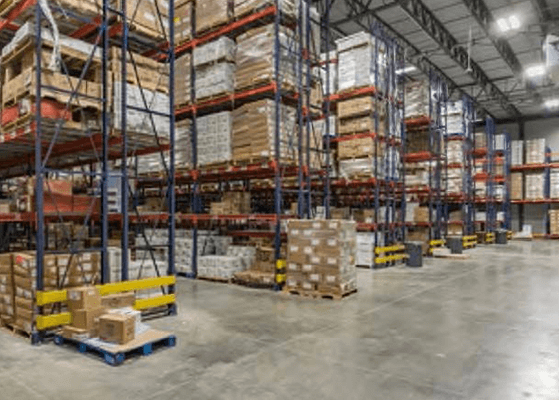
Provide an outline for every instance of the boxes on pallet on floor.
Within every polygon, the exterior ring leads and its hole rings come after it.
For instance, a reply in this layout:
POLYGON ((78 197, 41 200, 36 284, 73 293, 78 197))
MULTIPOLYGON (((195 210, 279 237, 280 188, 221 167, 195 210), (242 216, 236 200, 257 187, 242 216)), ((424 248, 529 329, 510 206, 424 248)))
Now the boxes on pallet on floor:
POLYGON ((375 233, 365 232, 358 232, 356 238, 356 265, 369 267, 375 264, 375 245, 379 246, 379 247, 383 246, 383 240, 381 232, 376 233, 376 238, 377 240, 375 244, 375 233))
POLYGON ((326 294, 341 295, 350 292, 356 288, 356 273, 355 266, 356 244, 356 225, 354 221, 336 220, 289 220, 287 229, 288 239, 286 285, 288 289, 317 292, 326 294))
POLYGON ((0 317, 5 317, 11 320, 14 316, 14 288, 13 283, 12 260, 12 256, 11 252, 6 254, 0 254, 0 317))

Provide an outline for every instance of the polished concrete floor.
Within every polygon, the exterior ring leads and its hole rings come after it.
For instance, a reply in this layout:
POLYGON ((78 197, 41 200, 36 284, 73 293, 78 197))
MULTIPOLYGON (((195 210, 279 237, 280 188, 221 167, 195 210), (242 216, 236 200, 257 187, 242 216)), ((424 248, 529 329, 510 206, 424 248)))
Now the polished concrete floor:
POLYGON ((96 358, 81 355, 72 349, 48 344, 33 348, 25 341, 0 332, 0 399, 80 399, 189 399, 456 399, 559 399, 559 242, 513 243, 506 246, 495 246, 470 250, 471 260, 428 260, 422 270, 397 267, 376 271, 358 270, 359 293, 341 301, 300 299, 271 292, 200 281, 181 280, 178 286, 179 316, 153 321, 152 325, 175 332, 178 338, 178 346, 112 369, 96 358))

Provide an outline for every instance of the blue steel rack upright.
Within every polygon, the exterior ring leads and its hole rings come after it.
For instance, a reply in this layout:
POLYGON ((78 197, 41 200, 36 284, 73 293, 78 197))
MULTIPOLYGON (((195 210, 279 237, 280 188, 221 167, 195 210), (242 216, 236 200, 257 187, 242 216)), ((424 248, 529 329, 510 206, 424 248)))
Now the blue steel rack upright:
POLYGON ((464 95, 462 98, 463 133, 464 132, 463 152, 464 174, 463 186, 464 188, 464 200, 462 209, 464 221, 464 235, 470 236, 475 234, 475 226, 474 222, 475 216, 474 197, 475 195, 474 191, 473 172, 474 167, 473 160, 474 140, 474 125, 476 118, 476 111, 471 97, 464 95))
MULTIPOLYGON (((174 276, 174 207, 174 103, 173 96, 174 54, 174 0, 169 0, 169 27, 163 25, 161 15, 157 10, 161 31, 167 28, 170 36, 165 50, 159 50, 157 39, 139 34, 130 35, 129 25, 134 23, 135 14, 130 18, 124 0, 118 10, 110 7, 108 0, 103 0, 101 15, 79 15, 80 11, 65 9, 65 2, 40 2, 21 0, 4 18, 3 27, 10 23, 23 25, 30 17, 34 42, 35 85, 31 95, 35 97, 29 131, 33 138, 28 149, 13 147, 9 140, 1 144, 0 150, 3 155, 0 168, 5 179, 33 173, 35 180, 34 189, 35 197, 34 212, 3 216, 2 221, 23 223, 35 228, 36 290, 40 292, 44 290, 45 255, 50 254, 70 253, 70 257, 63 276, 67 274, 74 259, 84 253, 99 252, 101 261, 100 283, 108 283, 110 279, 108 256, 109 229, 111 224, 120 223, 122 228, 121 247, 122 251, 121 280, 141 277, 130 277, 127 263, 129 218, 135 225, 151 219, 168 226, 168 267, 164 274, 174 276), (160 153, 164 164, 163 152, 169 151, 170 164, 166 171, 166 191, 165 200, 168 212, 155 215, 140 215, 134 202, 135 216, 128 216, 129 200, 132 192, 126 160, 142 154, 160 153), (153 52, 168 65, 170 78, 168 90, 169 108, 167 112, 156 112, 148 104, 138 76, 137 66, 131 51, 153 52), (100 179, 100 193, 90 197, 88 208, 76 213, 63 209, 51 191, 51 176, 84 176, 91 184, 100 179), (130 109, 148 116, 156 143, 129 145, 126 116, 130 109), (52 250, 47 246, 45 231, 47 222, 60 222, 81 221, 82 225, 77 235, 65 231, 68 248, 52 250), (61 15, 68 19, 60 26, 60 33, 92 43, 78 64, 75 55, 69 56, 57 52, 59 30, 56 19, 61 15), (121 191, 120 214, 112 214, 108 203, 110 173, 109 162, 120 159, 122 168, 120 173, 121 191), (109 87, 118 80, 109 76, 109 46, 121 45, 121 104, 113 104, 111 96, 117 92, 109 87), (50 70, 65 76, 64 82, 70 89, 43 83, 44 61, 43 45, 45 38, 54 42, 50 70), (142 98, 143 108, 127 104, 127 51, 142 98), (161 142, 153 120, 154 114, 168 119, 169 133, 168 143, 161 142), (100 244, 84 248, 77 246, 76 240, 84 240, 99 221, 100 244), (86 81, 97 71, 101 71, 101 82, 93 82, 100 85, 99 96, 84 94, 86 81), (45 98, 56 96, 65 98, 57 115, 47 110, 45 98), (73 111, 81 128, 72 127, 72 134, 68 137, 66 123, 73 111), (119 107, 122 116, 120 128, 111 119, 111 103, 116 113, 119 107), (86 108, 97 111, 100 118, 100 126, 86 116, 86 108), (55 211, 45 212, 45 199, 55 211), (87 165, 91 166, 89 171, 75 169, 87 165), (72 67, 66 63, 69 59, 73 60, 72 67)), ((157 306, 165 306, 168 313, 175 313, 174 301, 161 301, 157 306)), ((43 334, 33 326, 32 341, 39 341, 43 334)), ((175 293, 173 284, 162 290, 164 295, 175 293)), ((87 283, 96 283, 96 277, 85 278, 87 283)), ((163 275, 154 261, 154 268, 158 276, 163 275)), ((154 248, 149 248, 152 258, 154 248)))

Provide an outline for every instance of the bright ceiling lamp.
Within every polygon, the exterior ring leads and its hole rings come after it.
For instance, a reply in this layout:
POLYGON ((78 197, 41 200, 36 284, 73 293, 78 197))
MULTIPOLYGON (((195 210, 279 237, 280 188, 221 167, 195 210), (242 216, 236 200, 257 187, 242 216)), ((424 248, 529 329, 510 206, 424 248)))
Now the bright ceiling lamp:
POLYGON ((415 66, 411 65, 411 66, 404 67, 406 68, 396 70, 396 74, 399 75, 403 74, 407 74, 416 70, 418 69, 415 66))
POLYGON ((500 31, 504 33, 509 31, 512 30, 516 30, 520 28, 521 24, 519 19, 516 15, 512 15, 510 16, 505 18, 501 18, 496 21, 498 27, 500 31))
POLYGON ((529 78, 535 78, 543 75, 547 72, 546 71, 545 65, 541 64, 537 64, 539 65, 535 65, 528 67, 525 71, 525 75, 529 78))
POLYGON ((510 26, 508 22, 505 18, 501 18, 497 20, 497 24, 501 32, 507 32, 509 29, 510 31, 510 26))
POLYGON ((556 99, 551 99, 547 100, 544 102, 544 106, 549 109, 552 109, 559 108, 559 98, 554 98, 556 99))

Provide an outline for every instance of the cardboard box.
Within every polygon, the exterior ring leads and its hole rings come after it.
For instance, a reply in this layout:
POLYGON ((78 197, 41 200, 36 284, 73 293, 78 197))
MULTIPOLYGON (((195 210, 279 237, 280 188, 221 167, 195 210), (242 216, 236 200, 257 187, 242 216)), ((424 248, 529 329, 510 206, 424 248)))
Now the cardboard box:
POLYGON ((136 319, 134 315, 112 314, 105 314, 100 317, 99 322, 99 337, 103 340, 109 342, 121 344, 126 344, 135 338, 135 329, 136 319))
POLYGON ((123 293, 119 293, 101 297, 101 306, 112 309, 119 308, 129 307, 133 307, 135 302, 135 292, 127 292, 123 293))
POLYGON ((63 338, 80 340, 84 339, 88 339, 95 336, 91 336, 91 332, 87 331, 88 330, 78 328, 71 326, 64 326, 62 330, 62 334, 63 338))
POLYGON ((101 308, 101 297, 99 292, 97 288, 93 286, 82 286, 84 287, 73 288, 67 290, 68 303, 68 307, 72 313, 77 310, 90 309, 96 309, 101 308))
POLYGON ((76 328, 84 330, 92 333, 91 337, 95 337, 95 333, 97 332, 99 318, 106 313, 106 308, 95 308, 93 309, 85 309, 72 311, 72 326, 76 328))

